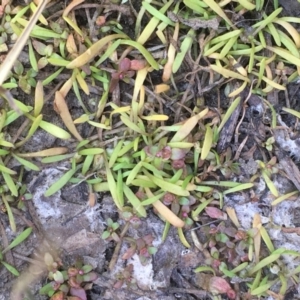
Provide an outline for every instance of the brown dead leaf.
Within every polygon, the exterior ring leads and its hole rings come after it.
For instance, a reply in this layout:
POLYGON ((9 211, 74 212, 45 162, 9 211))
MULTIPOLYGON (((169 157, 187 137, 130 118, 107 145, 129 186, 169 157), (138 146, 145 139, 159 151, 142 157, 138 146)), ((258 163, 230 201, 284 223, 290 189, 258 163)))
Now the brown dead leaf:
POLYGON ((79 141, 83 140, 83 139, 77 130, 75 126, 68 108, 65 100, 62 94, 58 91, 55 94, 54 104, 54 108, 56 112, 60 115, 64 123, 68 129, 79 141))

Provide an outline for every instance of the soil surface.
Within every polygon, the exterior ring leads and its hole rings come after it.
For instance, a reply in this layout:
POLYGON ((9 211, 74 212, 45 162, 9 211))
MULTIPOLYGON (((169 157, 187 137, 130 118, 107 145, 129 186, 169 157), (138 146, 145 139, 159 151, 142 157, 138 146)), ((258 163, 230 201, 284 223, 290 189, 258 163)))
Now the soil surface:
MULTIPOLYGON (((138 228, 130 228, 126 235, 135 239, 151 234, 154 238, 153 245, 159 250, 142 265, 136 254, 126 262, 121 258, 130 246, 128 242, 123 242, 114 267, 110 271, 109 264, 113 257, 116 246, 115 242, 101 239, 101 235, 106 228, 106 219, 118 220, 117 209, 109 193, 96 193, 96 205, 91 207, 88 202, 89 188, 85 182, 77 184, 68 184, 49 198, 44 196, 45 191, 71 167, 69 162, 42 164, 37 159, 33 161, 42 168, 40 172, 27 171, 24 177, 28 191, 33 195, 32 200, 26 202, 27 212, 14 211, 18 232, 29 226, 34 226, 33 234, 23 243, 5 255, 7 262, 13 265, 25 276, 34 278, 29 269, 30 258, 38 260, 43 254, 43 249, 57 254, 65 265, 73 265, 78 257, 82 258, 86 264, 91 264, 99 278, 88 287, 87 295, 89 300, 155 300, 182 300, 213 299, 205 292, 205 276, 194 272, 194 268, 205 264, 205 256, 196 246, 190 230, 186 230, 185 235, 192 248, 186 249, 180 241, 176 229, 172 227, 164 243, 162 239, 165 223, 154 213, 150 211, 138 228), (136 290, 125 286, 113 289, 118 273, 131 263, 134 267, 133 277, 137 284, 136 290)), ((290 201, 285 201, 276 206, 270 204, 274 200, 262 177, 251 191, 224 196, 224 208, 231 207, 235 209, 242 228, 248 231, 252 226, 253 218, 256 213, 260 214, 263 224, 273 224, 267 227, 270 236, 276 248, 282 247, 300 252, 299 228, 300 224, 300 199, 296 197, 290 201)), ((257 173, 258 166, 255 160, 263 160, 266 155, 261 146, 270 136, 270 132, 266 129, 270 121, 270 116, 266 115, 261 100, 254 95, 245 108, 241 106, 223 129, 217 149, 221 153, 230 148, 234 155, 246 136, 248 137, 236 161, 240 166, 240 174, 231 176, 232 180, 245 183, 257 173), (240 133, 237 138, 234 133, 244 108, 245 117, 240 127, 240 133)), ((299 149, 299 125, 295 118, 282 114, 283 127, 276 130, 274 135, 280 172, 273 176, 273 181, 282 195, 300 188, 299 165, 300 158, 299 149)), ((59 146, 66 146, 72 149, 76 143, 75 139, 65 143, 40 129, 22 148, 22 152, 34 152, 42 149, 59 146)), ((14 299, 11 293, 15 280, 6 269, 0 267, 0 300, 14 299)), ((203 94, 206 106, 213 107, 220 101, 221 107, 226 109, 230 103, 222 89, 214 88, 203 94)), ((58 81, 45 91, 49 98, 43 112, 45 119, 64 128, 64 124, 53 109, 51 93, 58 81)), ((27 299, 45 300, 49 298, 39 295, 39 290, 47 281, 45 272, 41 272, 30 284, 31 295, 27 299)), ((5 212, 0 212, 1 227, 0 243, 6 236, 10 242, 17 234, 11 231, 8 217, 5 212)), ((288 85, 288 93, 292 109, 299 110, 300 89, 298 82, 288 85)), ((73 119, 77 118, 84 113, 74 94, 70 93, 66 99, 73 119)), ((295 0, 279 1, 284 8, 284 14, 297 17, 300 13, 300 4, 295 0)), ((300 285, 291 285, 284 300, 300 299, 300 285)), ((99 97, 99 92, 95 89, 89 97, 82 94, 83 101, 92 111, 96 104, 90 99, 99 97)), ((281 92, 276 95, 277 102, 275 106, 280 114, 280 107, 285 106, 285 94, 281 92)), ((32 97, 18 90, 14 92, 25 104, 32 104, 32 97)), ((177 107, 164 105, 163 110, 174 120, 177 107)), ((121 20, 124 31, 129 35, 132 27, 130 18, 121 20)), ((132 83, 120 84, 121 94, 131 93, 132 83)), ((150 77, 153 84, 161 82, 161 72, 153 72, 150 77)), ((14 137, 25 118, 10 129, 9 135, 14 137)), ((82 136, 89 136, 89 127, 82 125, 77 127, 82 136)), ((184 90, 187 85, 182 70, 179 87, 184 90)), ((195 232, 200 240, 204 236, 200 222, 195 232)), ((285 262, 289 268, 296 268, 298 261, 285 262)), ((240 299, 248 299, 240 288, 240 299)), ((22 55, 25 62, 28 57, 25 49, 22 55)), ((196 88, 192 102, 199 96, 196 88)), ((18 171, 19 165, 9 165, 18 171)), ((128 102, 125 97, 121 100, 124 105, 128 102)), ((80 26, 86 26, 84 17, 80 26)), ((121 228, 126 224, 119 220, 121 228)), ((266 299, 276 299, 270 296, 266 299)))

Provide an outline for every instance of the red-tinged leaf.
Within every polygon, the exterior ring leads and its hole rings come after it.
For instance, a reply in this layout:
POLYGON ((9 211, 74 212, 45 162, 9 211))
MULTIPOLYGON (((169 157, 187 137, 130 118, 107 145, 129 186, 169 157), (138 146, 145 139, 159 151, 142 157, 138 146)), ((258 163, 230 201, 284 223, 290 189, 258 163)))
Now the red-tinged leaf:
POLYGON ((70 293, 72 296, 76 296, 80 298, 82 300, 87 300, 87 298, 85 290, 82 288, 75 288, 71 287, 70 289, 70 293))
POLYGON ((46 56, 47 52, 47 45, 44 44, 34 39, 32 42, 34 48, 37 52, 39 54, 42 56, 46 56))
POLYGON ((117 77, 115 76, 117 75, 113 76, 115 74, 119 74, 117 73, 113 73, 111 79, 111 80, 109 88, 109 92, 112 93, 115 89, 116 88, 119 81, 119 76, 117 77))
POLYGON ((113 288, 118 289, 120 289, 123 285, 124 281, 122 280, 117 281, 114 285, 113 288))
POLYGON ((131 258, 136 252, 136 246, 131 246, 133 247, 128 248, 126 252, 123 254, 122 258, 123 260, 127 260, 131 258))
POLYGON ((133 59, 135 60, 131 60, 131 62, 130 69, 136 71, 140 70, 146 67, 147 63, 145 60, 139 60, 133 59))
POLYGON ((48 63, 48 59, 45 57, 41 57, 38 61, 38 68, 39 70, 45 67, 48 63))
POLYGON ((126 72, 130 69, 131 65, 131 61, 127 58, 125 58, 121 60, 119 64, 118 70, 120 71, 118 72, 126 72))
POLYGON ((209 282, 209 291, 214 294, 223 294, 228 292, 231 288, 228 282, 224 279, 220 277, 214 276, 213 278, 212 276, 209 282))
POLYGON ((206 213, 210 216, 209 217, 216 219, 225 220, 227 219, 227 215, 219 209, 215 207, 206 207, 205 209, 206 213))

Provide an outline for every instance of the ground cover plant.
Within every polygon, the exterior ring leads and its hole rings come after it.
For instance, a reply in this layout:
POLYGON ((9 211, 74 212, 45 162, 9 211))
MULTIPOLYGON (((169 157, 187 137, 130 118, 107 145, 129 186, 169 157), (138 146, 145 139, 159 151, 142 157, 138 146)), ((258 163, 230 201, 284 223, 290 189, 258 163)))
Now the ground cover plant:
MULTIPOLYGON (((275 210, 280 203, 297 198, 300 183, 294 174, 297 167, 287 154, 297 157, 297 146, 282 148, 283 140, 281 130, 296 139, 300 114, 289 93, 289 86, 298 83, 300 68, 300 37, 298 31, 299 18, 285 15, 278 1, 216 1, 212 0, 100 2, 75 0, 66 4, 43 1, 25 4, 3 1, 1 7, 1 64, 0 71, 1 97, 5 100, 1 110, 0 129, 1 215, 8 220, 11 232, 20 232, 15 219, 27 212, 32 196, 26 185, 26 176, 55 164, 64 163, 64 172, 44 193, 43 197, 51 197, 67 186, 84 183, 88 188, 88 203, 91 208, 97 204, 97 195, 110 194, 118 217, 106 219, 106 228, 98 237, 116 246, 108 268, 113 271, 122 247, 128 245, 121 258, 127 265, 117 273, 113 287, 135 289, 138 284, 133 277, 134 268, 130 261, 136 253, 141 263, 146 265, 159 249, 154 244, 154 236, 149 233, 135 238, 129 234, 131 228, 141 226, 153 212, 164 225, 162 240, 166 240, 170 231, 176 230, 179 241, 185 248, 198 248, 204 256, 202 264, 193 269, 194 274, 205 273, 206 283, 198 288, 209 297, 220 300, 223 294, 230 299, 283 299, 290 289, 299 283, 298 250, 276 247, 270 236, 274 223, 261 221, 265 216, 254 213, 250 228, 243 228, 234 208, 225 203, 231 196, 249 194, 249 203, 261 201, 256 194, 260 184, 267 187, 270 211, 275 210), (38 146, 34 151, 26 149, 41 129, 59 141, 52 147, 38 146), (244 175, 239 158, 254 160, 256 172, 244 175), (294 185, 288 192, 282 189, 276 180, 279 175, 290 178, 294 185), (46 117, 50 106, 60 118, 57 123, 46 117), (80 108, 77 114, 71 113, 74 104, 80 108), (20 95, 27 95, 28 101, 21 101, 20 95)), ((50 281, 40 291, 53 299, 86 299, 87 282, 96 280, 96 275, 88 263, 83 266, 61 265, 46 251, 42 260, 50 281)), ((11 245, 5 239, 5 230, 2 230, 4 250, 0 254, 0 263, 15 275, 19 272, 4 260, 3 255, 26 239, 30 230, 26 228, 11 245)), ((24 291, 19 288, 16 293, 21 295, 24 291)))

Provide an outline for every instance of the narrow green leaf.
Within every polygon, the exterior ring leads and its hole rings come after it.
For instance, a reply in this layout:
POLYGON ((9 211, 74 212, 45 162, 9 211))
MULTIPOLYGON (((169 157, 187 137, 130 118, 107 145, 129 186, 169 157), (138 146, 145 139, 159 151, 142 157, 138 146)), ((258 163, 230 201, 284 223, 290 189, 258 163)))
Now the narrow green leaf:
POLYGON ((3 156, 9 154, 10 152, 6 150, 2 149, 0 149, 0 156, 3 156))
POLYGON ((146 179, 136 178, 138 179, 134 179, 131 183, 133 185, 138 187, 142 187, 144 188, 146 187, 151 188, 155 188, 158 186, 155 184, 150 180, 148 178, 146 179))
POLYGON ((297 111, 289 108, 283 107, 282 110, 295 116, 300 119, 300 112, 297 111))
POLYGON ((227 16, 220 6, 213 0, 203 0, 204 3, 208 5, 208 7, 214 11, 216 13, 223 19, 232 27, 234 27, 233 23, 231 21, 227 16))
POLYGON ((26 137, 21 141, 15 144, 16 147, 19 147, 25 144, 33 135, 36 131, 40 124, 42 120, 43 116, 41 114, 37 116, 36 117, 33 122, 28 132, 26 137))
POLYGON ((173 184, 178 182, 181 177, 182 173, 183 173, 183 169, 180 169, 176 171, 176 172, 170 180, 167 180, 171 183, 173 183, 173 184))
POLYGON ((87 149, 81 150, 77 153, 79 153, 79 155, 95 155, 100 154, 104 152, 104 149, 100 148, 91 148, 87 149))
POLYGON ((39 167, 29 161, 24 159, 24 158, 19 157, 13 153, 12 152, 12 156, 18 161, 19 161, 19 163, 23 165, 27 168, 31 170, 38 171, 40 170, 39 167))
POLYGON ((143 162, 140 161, 131 171, 128 177, 127 176, 126 185, 130 185, 132 181, 136 178, 137 175, 140 171, 142 167, 143 162))
POLYGON ((177 227, 178 233, 178 235, 181 242, 186 248, 190 248, 191 247, 187 240, 186 239, 184 235, 183 230, 180 226, 178 229, 177 227))
POLYGON ((6 167, 1 163, 0 166, 0 170, 3 174, 4 173, 8 174, 13 175, 17 174, 16 171, 14 171, 6 167))
POLYGON ((82 168, 82 174, 85 175, 88 171, 90 168, 94 158, 94 155, 87 155, 84 161, 82 168))
MULTIPOLYGON (((106 192, 110 191, 109 185, 108 182, 102 182, 94 184, 93 188, 95 192, 106 192)), ((118 203, 118 204, 120 207, 122 206, 118 203)), ((118 199, 117 196, 116 199, 118 199)))
POLYGON ((239 192, 240 191, 245 189, 249 189, 249 188, 253 187, 253 183, 247 183, 243 184, 240 184, 237 186, 231 188, 223 192, 224 195, 231 193, 239 192))
POLYGON ((131 190, 128 186, 124 185, 123 184, 124 193, 128 200, 136 211, 143 217, 146 217, 147 214, 145 209, 141 202, 131 190))
POLYGON ((101 123, 88 120, 87 122, 91 125, 96 127, 108 130, 111 130, 112 129, 111 126, 107 126, 107 125, 101 123))
POLYGON ((296 57, 288 50, 279 47, 273 46, 275 47, 267 46, 266 47, 267 49, 282 57, 284 59, 293 65, 300 67, 300 58, 296 57))
POLYGON ((195 37, 195 30, 191 29, 190 29, 187 34, 182 43, 181 44, 180 50, 176 55, 172 68, 172 72, 175 73, 177 72, 182 64, 183 60, 185 57, 187 52, 188 52, 192 45, 195 37))
POLYGON ((175 148, 188 149, 194 146, 194 143, 184 142, 170 142, 166 144, 172 148, 175 148))
MULTIPOLYGON (((248 77, 244 76, 237 72, 230 70, 219 65, 215 65, 211 64, 210 67, 212 70, 220 74, 226 78, 233 78, 248 82, 249 83, 250 83, 250 79, 248 77)), ((250 49, 250 52, 252 52, 252 49, 250 49)), ((232 54, 232 52, 229 53, 232 54)))
POLYGON ((31 6, 27 5, 26 6, 20 9, 14 17, 14 18, 11 19, 11 23, 15 23, 16 22, 18 18, 22 17, 27 11, 30 7, 31 6))
POLYGON ((299 191, 293 191, 293 192, 285 194, 281 196, 274 200, 271 204, 273 206, 278 204, 285 200, 286 200, 295 195, 299 193, 299 191))
POLYGON ((246 268, 249 264, 248 262, 243 262, 245 263, 242 263, 230 271, 233 273, 237 273, 246 268))
POLYGON ((212 54, 213 53, 214 53, 219 49, 223 47, 226 43, 226 41, 221 41, 214 45, 210 47, 209 47, 208 47, 209 45, 210 46, 211 43, 212 45, 212 40, 211 42, 207 44, 207 51, 206 49, 203 55, 206 56, 208 56, 212 54))
MULTIPOLYGON (((144 29, 136 41, 142 45, 146 43, 152 34, 153 34, 159 23, 159 19, 154 16, 153 16, 144 29)), ((164 14, 174 2, 173 0, 170 0, 163 5, 159 11, 160 13, 164 14)), ((144 7, 140 8, 143 9, 143 8, 144 7)))
POLYGON ((10 272, 14 275, 17 276, 21 275, 19 273, 14 267, 7 263, 3 261, 1 261, 1 262, 9 272, 10 272))
POLYGON ((265 18, 265 19, 259 22, 256 23, 251 27, 255 28, 259 28, 255 31, 260 31, 270 23, 281 13, 282 9, 282 7, 281 7, 272 12, 273 13, 266 17, 265 18))
POLYGON ((193 219, 197 221, 198 219, 199 214, 213 201, 213 198, 211 198, 209 199, 204 201, 200 204, 199 205, 196 209, 192 211, 192 215, 191 213, 193 219))
POLYGON ((0 140, 0 145, 4 147, 14 148, 14 145, 11 143, 4 140, 0 140))
MULTIPOLYGON (((61 36, 60 34, 56 33, 53 31, 39 26, 35 25, 32 30, 30 36, 44 39, 49 38, 58 38, 58 40, 61 36)), ((22 18, 18 18, 16 21, 20 24, 25 27, 30 22, 22 18)))
POLYGON ((275 248, 269 236, 269 235, 264 227, 262 226, 260 229, 260 233, 262 238, 266 245, 268 249, 271 253, 275 251, 275 248))
POLYGON ((165 194, 165 192, 164 192, 162 193, 161 193, 152 197, 149 198, 143 201, 142 200, 142 205, 145 206, 152 204, 157 201, 161 199, 165 194))
POLYGON ((39 80, 36 85, 35 91, 34 104, 34 116, 37 118, 40 114, 42 110, 44 103, 44 94, 43 83, 39 80))
POLYGON ((79 68, 94 59, 94 57, 99 55, 100 51, 112 41, 112 40, 122 38, 127 38, 127 36, 123 34, 114 34, 106 36, 95 43, 83 53, 76 58, 72 61, 66 66, 69 69, 79 68))
POLYGON ((108 168, 112 168, 114 165, 119 155, 119 151, 120 151, 123 145, 123 140, 120 140, 114 149, 110 157, 108 166, 110 167, 108 168))
POLYGON ((143 135, 147 135, 147 133, 143 131, 134 123, 127 117, 123 116, 121 116, 121 119, 124 124, 130 129, 139 133, 143 135))
MULTIPOLYGON (((13 214, 11 210, 11 208, 7 200, 5 195, 3 193, 2 195, 2 201, 3 201, 8 215, 10 226, 13 232, 16 232, 16 226, 13 214)), ((4 253, 3 251, 2 253, 4 253)))
POLYGON ((260 296, 266 292, 266 291, 270 289, 271 286, 275 284, 276 281, 274 280, 272 281, 271 281, 263 285, 261 285, 255 289, 251 291, 251 295, 254 296, 260 296))
POLYGON ((47 59, 50 64, 54 66, 65 67, 70 63, 69 61, 65 60, 61 57, 57 57, 57 56, 53 54, 52 56, 47 59))
POLYGON ((39 126, 46 131, 52 135, 58 138, 65 139, 70 139, 71 137, 71 136, 68 132, 61 128, 55 125, 45 121, 41 121, 39 126))
MULTIPOLYGON (((113 43, 111 44, 100 58, 95 64, 95 67, 97 67, 102 63, 108 58, 109 58, 114 51, 119 47, 121 40, 120 38, 113 43)), ((102 77, 101 76, 101 80, 106 80, 106 78, 102 77)), ((91 69, 93 72, 92 66, 91 69)), ((97 72, 99 71, 97 68, 97 72)))
POLYGON ((218 58, 218 59, 222 60, 228 53, 235 43, 236 43, 238 36, 234 36, 236 37, 233 37, 229 39, 224 47, 222 47, 222 49, 218 58))
POLYGON ((163 22, 171 26, 175 26, 174 22, 173 22, 166 16, 158 10, 154 8, 151 4, 143 0, 142 5, 150 14, 158 19, 163 22))
MULTIPOLYGON (((106 159, 105 158, 106 173, 107 181, 110 192, 114 201, 116 205, 119 209, 122 209, 122 206, 118 197, 117 190, 117 186, 112 172, 108 165, 108 163, 106 159)), ((103 186, 103 185, 101 182, 98 187, 103 186)))
POLYGON ((64 186, 66 185, 71 178, 75 173, 76 172, 76 168, 74 169, 72 169, 66 172, 62 177, 58 179, 58 181, 51 185, 47 190, 44 195, 47 197, 51 196, 52 195, 58 191, 64 186))
POLYGON ((155 177, 160 178, 162 179, 164 175, 164 177, 169 177, 169 175, 163 171, 162 170, 158 170, 155 166, 151 164, 146 162, 142 162, 143 167, 152 172, 155 177))
POLYGON ((76 147, 76 150, 78 150, 89 143, 91 141, 87 140, 83 140, 79 142, 76 147))
POLYGON ((47 85, 57 78, 57 76, 66 68, 62 67, 60 68, 56 71, 50 75, 42 81, 43 86, 46 86, 47 85))
POLYGON ((2 172, 2 175, 7 185, 13 196, 17 197, 18 195, 18 191, 16 186, 13 180, 9 174, 4 172, 2 172))
POLYGON ((172 144, 174 142, 180 142, 184 140, 190 133, 195 127, 199 120, 205 116, 208 112, 208 110, 207 108, 205 109, 196 115, 193 116, 185 121, 177 132, 171 140, 172 144))
POLYGON ((213 132, 210 126, 206 126, 206 131, 204 140, 203 145, 201 152, 201 160, 205 160, 209 153, 212 146, 213 138, 213 132))
POLYGON ((212 188, 211 187, 196 185, 196 186, 195 190, 201 192, 206 193, 212 191, 212 188))
POLYGON ((124 185, 123 180, 123 176, 121 170, 118 171, 117 182, 117 196, 119 200, 121 206, 123 207, 124 205, 124 199, 123 188, 124 190, 123 185, 124 185))
POLYGON ((34 51, 32 45, 30 38, 28 41, 29 58, 30 63, 33 70, 37 72, 38 72, 38 66, 34 51))
POLYGON ((206 272, 212 272, 215 276, 215 271, 212 267, 206 266, 199 266, 201 267, 197 267, 194 271, 195 273, 206 272))
POLYGON ((281 255, 287 250, 283 248, 280 248, 276 250, 271 254, 267 257, 263 259, 259 262, 251 269, 248 271, 249 275, 251 275, 253 274, 264 267, 271 264, 273 262, 277 260, 280 256, 281 255))
POLYGON ((271 192, 275 197, 279 197, 279 193, 274 183, 273 183, 268 175, 265 170, 262 170, 262 176, 268 187, 271 192))
POLYGON ((7 251, 12 249, 17 246, 21 243, 28 238, 32 231, 32 228, 30 227, 26 229, 21 233, 10 243, 8 247, 3 250, 2 253, 8 252, 7 251))
POLYGON ((239 0, 239 3, 248 10, 254 10, 256 7, 256 5, 246 0, 239 0))
POLYGON ((239 98, 238 96, 232 103, 228 109, 227 110, 218 128, 218 132, 219 134, 222 128, 223 128, 225 124, 229 119, 233 112, 237 107, 239 104, 241 100, 240 96, 239 98))
POLYGON ((202 184, 207 185, 213 185, 225 187, 235 187, 241 184, 239 182, 227 181, 203 181, 202 184))
POLYGON ((188 196, 191 194, 186 190, 185 190, 180 186, 170 183, 160 178, 156 178, 156 177, 147 172, 145 172, 149 179, 153 181, 153 183, 160 187, 162 190, 175 194, 179 196, 188 196))

